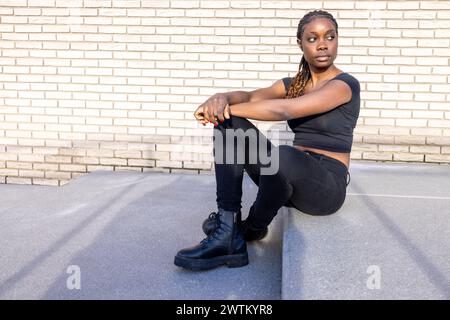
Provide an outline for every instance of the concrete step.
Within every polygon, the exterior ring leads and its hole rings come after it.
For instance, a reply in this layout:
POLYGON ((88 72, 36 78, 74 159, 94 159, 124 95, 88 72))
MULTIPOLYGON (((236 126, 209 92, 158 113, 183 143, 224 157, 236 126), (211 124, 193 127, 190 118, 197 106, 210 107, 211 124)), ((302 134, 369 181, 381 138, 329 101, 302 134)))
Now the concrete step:
POLYGON ((339 211, 333 215, 320 217, 303 214, 294 208, 283 208, 282 299, 450 299, 450 167, 445 165, 389 164, 352 162, 350 170, 351 182, 348 187, 346 201, 339 211))
MULTIPOLYGON (((223 267, 204 272, 190 272, 177 267, 173 263, 174 256, 179 249, 196 244, 204 237, 200 225, 211 211, 216 211, 214 175, 202 175, 97 171, 81 177, 61 187, 0 184, 0 258, 0 299, 252 299, 280 299, 281 288, 281 219, 276 219, 271 227, 269 236, 261 242, 248 244, 250 265, 234 269, 223 267), (67 282, 80 271, 81 289, 68 289, 67 282)), ((244 194, 242 207, 244 218, 255 198, 257 189, 253 182, 245 175, 243 186, 244 194)))

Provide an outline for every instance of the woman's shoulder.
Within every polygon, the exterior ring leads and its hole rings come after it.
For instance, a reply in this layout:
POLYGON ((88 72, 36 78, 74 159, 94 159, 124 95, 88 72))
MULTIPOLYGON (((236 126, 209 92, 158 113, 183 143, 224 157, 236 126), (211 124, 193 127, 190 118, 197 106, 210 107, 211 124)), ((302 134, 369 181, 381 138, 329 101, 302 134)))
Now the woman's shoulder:
POLYGON ((335 79, 344 81, 345 82, 349 85, 352 90, 360 91, 360 84, 358 79, 349 73, 345 72, 343 72, 339 74, 332 79, 330 80, 335 80, 335 79))
POLYGON ((282 78, 282 80, 284 84, 286 93, 287 93, 288 90, 291 83, 294 78, 295 77, 286 77, 282 78))

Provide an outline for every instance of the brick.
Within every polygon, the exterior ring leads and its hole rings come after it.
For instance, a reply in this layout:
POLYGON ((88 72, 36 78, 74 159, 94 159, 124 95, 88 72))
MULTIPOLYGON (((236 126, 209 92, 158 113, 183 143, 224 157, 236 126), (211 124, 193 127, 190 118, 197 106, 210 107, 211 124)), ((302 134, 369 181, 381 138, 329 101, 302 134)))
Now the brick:
POLYGON ((442 119, 443 117, 443 112, 435 111, 413 111, 413 118, 417 118, 438 119, 442 119))
POLYGON ((0 176, 8 176, 6 177, 14 176, 18 176, 18 170, 16 169, 0 169, 0 176))
POLYGON ((38 170, 49 172, 47 171, 57 171, 59 166, 58 164, 40 163, 33 163, 33 169, 38 170))
POLYGON ((87 164, 85 165, 92 164, 98 164, 100 163, 98 158, 92 157, 74 157, 73 159, 73 163, 78 164, 87 164))
POLYGON ((427 120, 423 119, 396 119, 394 123, 398 126, 417 127, 426 127, 427 125, 427 120))
POLYGON ((384 118, 411 118, 411 111, 407 110, 381 110, 381 117, 384 118))
POLYGON ((155 160, 141 159, 128 159, 128 165, 131 166, 149 167, 154 167, 156 163, 156 161, 155 160))
POLYGON ((49 163, 71 163, 71 160, 72 158, 68 156, 48 155, 46 156, 45 157, 45 161, 49 163))
POLYGON ((55 186, 61 186, 70 182, 67 180, 46 179, 33 178, 32 180, 32 184, 36 185, 55 186))
POLYGON ((29 178, 44 178, 44 173, 43 171, 33 170, 19 170, 19 175, 20 177, 29 178))
POLYGON ((114 134, 104 133, 98 134, 100 133, 90 133, 92 134, 87 134, 87 136, 86 138, 91 141, 114 141, 114 134))
MULTIPOLYGON (((45 157, 42 155, 34 155, 36 154, 30 155, 26 154, 24 155, 19 155, 19 161, 27 162, 35 164, 36 163, 43 162, 45 161, 45 157)), ((35 169, 37 169, 33 167, 35 166, 32 167, 35 169)))
POLYGON ((400 101, 398 102, 397 103, 397 108, 400 109, 406 109, 417 110, 428 109, 428 103, 426 102, 413 102, 409 101, 409 102, 404 101, 400 101))
POLYGON ((433 153, 439 154, 440 152, 440 147, 438 146, 411 146, 410 148, 410 152, 414 153, 418 153, 427 154, 433 153))
POLYGON ((141 137, 136 135, 124 134, 116 134, 115 137, 114 141, 118 141, 135 142, 141 142, 141 137))
POLYGON ((450 155, 440 155, 435 154, 431 155, 425 155, 425 162, 429 162, 444 163, 450 163, 450 155))
MULTIPOLYGON (((417 29, 413 30, 403 30, 402 32, 402 36, 407 38, 409 37, 417 39, 418 38, 433 38, 433 31, 431 30, 421 29, 423 30, 417 29)), ((409 21, 405 21, 405 23, 407 22, 409 21)))
POLYGON ((441 65, 445 66, 448 65, 448 58, 446 57, 418 57, 416 60, 418 65, 427 65, 434 66, 441 65))
POLYGON ((143 137, 143 142, 146 143, 156 144, 157 143, 170 143, 171 139, 170 140, 171 136, 169 135, 160 135, 152 134, 143 137))
POLYGON ((427 137, 426 140, 427 145, 431 145, 446 146, 450 146, 450 137, 427 137))
POLYGON ((156 166, 161 167, 178 168, 182 168, 182 163, 181 161, 177 161, 161 160, 157 160, 156 162, 156 166))
POLYGON ((0 155, 0 160, 17 160, 17 154, 12 154, 11 152, 7 152, 5 153, 1 152, 0 155))
POLYGON ((87 150, 86 151, 86 155, 89 157, 113 157, 113 150, 99 149, 89 149, 87 150))
POLYGON ((103 165, 112 165, 117 166, 117 165, 121 166, 125 166, 127 165, 127 161, 126 159, 108 158, 100 158, 100 164, 103 165))
POLYGON ((395 157, 395 153, 400 152, 406 152, 407 154, 409 148, 408 146, 390 145, 380 145, 379 147, 379 151, 382 152, 395 152, 394 155, 395 157))
POLYGON ((383 144, 393 144, 394 142, 394 137, 392 136, 376 135, 378 136, 363 136, 363 142, 371 144, 369 143, 378 144, 376 143, 383 144))
POLYGON ((118 158, 133 158, 138 159, 142 158, 141 152, 140 151, 132 150, 116 150, 118 151, 114 151, 114 156, 118 158))
POLYGON ((197 153, 183 152, 184 153, 176 152, 171 152, 170 156, 170 160, 173 161, 202 161, 202 155, 197 153))
POLYGON ((192 169, 199 169, 210 170, 212 166, 213 165, 209 162, 193 161, 183 161, 183 168, 192 169))
POLYGON ((47 155, 45 154, 53 155, 58 154, 59 150, 58 148, 39 147, 38 147, 34 147, 36 148, 33 148, 33 153, 40 155, 40 154, 47 155))
POLYGON ((367 90, 370 91, 384 92, 388 91, 393 92, 397 92, 398 90, 398 85, 394 83, 368 83, 367 86, 367 90))
POLYGON ((75 171, 80 172, 86 172, 86 167, 85 165, 75 164, 61 164, 59 165, 60 171, 64 171, 73 172, 75 171))
POLYGON ((170 173, 170 169, 164 168, 160 168, 154 167, 156 168, 143 168, 143 172, 157 172, 166 173, 170 173))
POLYGON ((424 145, 425 143, 425 137, 415 136, 396 136, 395 139, 395 144, 404 144, 408 145, 412 144, 419 145, 424 145))
POLYGON ((142 152, 142 158, 146 159, 165 160, 169 160, 170 158, 170 153, 165 151, 155 151, 147 150, 142 152))
POLYGON ((392 159, 395 161, 416 162, 423 162, 425 157, 423 154, 419 154, 403 153, 397 152, 393 154, 394 158, 392 159))
POLYGON ((373 144, 358 143, 358 144, 353 145, 352 148, 353 151, 377 151, 378 148, 377 145, 373 144))
POLYGON ((383 126, 392 125, 392 127, 395 123, 395 119, 391 119, 383 118, 384 119, 378 118, 368 118, 364 119, 364 124, 367 125, 376 125, 383 126))
POLYGON ((445 96, 444 94, 432 93, 416 93, 415 96, 415 100, 418 101, 433 101, 437 102, 441 101, 445 101, 445 96))
POLYGON ((429 120, 428 122, 428 126, 431 127, 435 127, 450 128, 450 120, 429 120))
POLYGON ((411 128, 411 135, 415 136, 420 135, 437 136, 441 136, 443 130, 439 128, 411 128))
POLYGON ((450 86, 447 84, 440 85, 438 84, 431 84, 431 92, 436 93, 434 92, 443 93, 450 93, 450 86))
POLYGON ((156 128, 135 127, 134 127, 130 127, 128 128, 128 132, 129 134, 144 135, 154 135, 156 132, 156 128))
POLYGON ((391 38, 400 38, 401 36, 402 31, 397 29, 389 29, 383 28, 381 29, 371 29, 370 32, 370 37, 374 37, 391 38))
POLYGON ((7 177, 6 180, 8 184, 21 184, 28 185, 32 184, 32 180, 29 178, 23 178, 11 177, 7 177))
POLYGON ((409 101, 413 100, 413 93, 394 92, 384 92, 386 93, 382 93, 382 99, 385 100, 391 100, 398 101, 400 100, 405 101, 409 101))
POLYGON ((388 127, 382 128, 384 127, 380 128, 379 129, 379 134, 382 135, 408 135, 410 134, 410 130, 409 128, 395 127, 388 127))
POLYGON ((415 75, 420 74, 427 75, 431 74, 431 71, 432 67, 430 66, 400 66, 400 73, 405 74, 410 74, 415 75))
POLYGON ((6 163, 6 167, 9 169, 32 169, 32 163, 17 162, 11 161, 7 161, 6 163))
POLYGON ((389 161, 393 159, 393 154, 388 152, 363 152, 362 154, 362 158, 368 160, 382 160, 389 161))
POLYGON ((414 76, 410 75, 384 75, 383 78, 383 80, 387 82, 402 83, 410 83, 414 82, 414 76))
POLYGON ((45 178, 50 179, 57 179, 70 180, 72 176, 70 172, 52 171, 46 171, 45 174, 45 178))
POLYGON ((427 75, 429 76, 423 75, 417 75, 415 76, 416 80, 416 83, 420 83, 420 82, 429 84, 430 83, 446 83, 447 81, 446 76, 434 75, 427 75))
POLYGON ((395 109, 398 103, 399 102, 393 101, 370 101, 370 100, 364 102, 364 106, 365 108, 369 108, 382 109, 380 108, 389 109, 395 109))

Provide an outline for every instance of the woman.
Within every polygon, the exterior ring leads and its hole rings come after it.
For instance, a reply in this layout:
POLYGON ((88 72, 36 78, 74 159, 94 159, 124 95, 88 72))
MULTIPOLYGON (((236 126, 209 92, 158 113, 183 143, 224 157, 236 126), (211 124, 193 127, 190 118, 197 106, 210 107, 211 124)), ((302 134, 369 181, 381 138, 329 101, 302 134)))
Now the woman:
POLYGON ((245 143, 245 163, 221 161, 215 161, 218 213, 212 212, 202 225, 207 237, 195 246, 179 251, 175 258, 175 265, 192 270, 204 270, 223 265, 238 267, 248 264, 246 241, 260 240, 267 234, 268 226, 282 206, 294 207, 305 213, 315 215, 326 215, 334 213, 343 205, 346 195, 347 179, 354 128, 357 122, 360 106, 360 88, 358 80, 337 68, 333 63, 337 56, 338 40, 338 26, 332 15, 325 11, 316 10, 306 14, 299 22, 297 33, 297 42, 303 53, 298 74, 293 78, 284 78, 275 82, 271 87, 248 92, 239 91, 214 95, 197 109, 194 115, 203 125, 209 122, 214 123, 215 138, 221 135, 222 139, 214 139, 214 152, 220 149, 225 154, 236 150, 236 145, 227 143, 226 130, 254 131, 258 133, 258 145, 245 143), (293 146, 283 145, 276 147, 262 135, 248 119, 275 121, 286 120, 295 134, 293 146), (259 188, 256 199, 249 212, 247 219, 241 222, 241 211, 242 182, 244 169, 259 188), (262 174, 265 167, 261 160, 260 145, 268 148, 269 159, 278 159, 278 168, 274 174, 262 174), (248 157, 257 155, 257 163, 250 162, 248 157))

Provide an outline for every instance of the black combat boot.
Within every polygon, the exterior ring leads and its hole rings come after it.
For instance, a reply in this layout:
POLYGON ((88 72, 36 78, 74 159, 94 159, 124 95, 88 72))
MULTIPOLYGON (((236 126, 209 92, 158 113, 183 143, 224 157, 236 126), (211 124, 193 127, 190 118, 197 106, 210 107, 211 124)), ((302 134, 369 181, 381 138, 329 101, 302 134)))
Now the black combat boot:
MULTIPOLYGON (((240 224, 240 228, 244 235, 244 239, 248 242, 253 241, 257 241, 262 239, 266 236, 268 232, 268 228, 258 229, 249 226, 247 219, 240 224)), ((212 212, 207 219, 205 219, 202 225, 202 228, 205 234, 208 235, 212 233, 216 227, 216 221, 217 221, 216 217, 217 213, 212 212)), ((251 205, 249 212, 249 216, 253 214, 254 209, 254 205, 251 205)), ((238 212, 239 217, 238 221, 241 221, 241 211, 238 212)))
POLYGON ((215 229, 204 239, 196 246, 180 250, 175 257, 174 264, 187 269, 196 271, 212 269, 221 265, 226 265, 229 267, 241 267, 248 264, 248 258, 247 247, 242 232, 239 227, 238 212, 224 210, 219 208, 218 212, 215 216, 217 220, 215 229))

